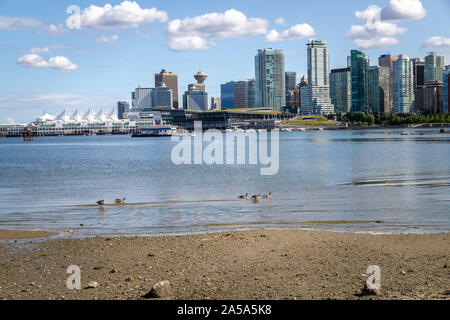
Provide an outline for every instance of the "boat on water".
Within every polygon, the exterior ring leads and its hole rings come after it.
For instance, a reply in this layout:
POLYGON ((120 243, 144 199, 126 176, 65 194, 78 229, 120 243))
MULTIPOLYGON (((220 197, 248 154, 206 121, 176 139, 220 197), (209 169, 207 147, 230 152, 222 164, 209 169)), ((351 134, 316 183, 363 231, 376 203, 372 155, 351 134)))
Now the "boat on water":
POLYGON ((172 136, 172 135, 175 130, 174 128, 168 127, 141 127, 143 128, 138 128, 134 134, 131 136, 135 138, 140 137, 163 137, 172 136))

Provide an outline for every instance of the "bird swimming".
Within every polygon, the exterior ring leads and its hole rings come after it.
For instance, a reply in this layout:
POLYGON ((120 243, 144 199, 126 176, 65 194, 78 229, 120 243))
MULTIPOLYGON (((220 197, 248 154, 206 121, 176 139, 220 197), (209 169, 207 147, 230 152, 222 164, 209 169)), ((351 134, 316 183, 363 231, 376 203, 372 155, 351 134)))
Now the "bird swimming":
POLYGON ((248 193, 244 194, 246 195, 240 195, 239 198, 242 199, 248 199, 248 193))
POLYGON ((97 201, 97 204, 102 207, 103 207, 104 203, 105 205, 105 200, 99 200, 101 201, 97 201))
POLYGON ((262 197, 258 194, 257 195, 253 195, 252 198, 252 199, 256 200, 261 198, 262 197))
POLYGON ((126 198, 122 198, 124 199, 116 199, 115 202, 116 205, 124 205, 125 203, 126 198))
POLYGON ((264 194, 264 199, 271 199, 271 194, 269 191, 269 194, 265 195, 264 194))

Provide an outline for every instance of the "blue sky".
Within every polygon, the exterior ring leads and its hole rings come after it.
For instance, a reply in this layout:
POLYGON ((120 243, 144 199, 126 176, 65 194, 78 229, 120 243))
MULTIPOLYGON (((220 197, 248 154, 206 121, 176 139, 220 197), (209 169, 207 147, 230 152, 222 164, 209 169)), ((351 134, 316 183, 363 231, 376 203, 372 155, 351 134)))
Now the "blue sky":
POLYGON ((232 80, 242 80, 254 77, 254 56, 258 48, 272 47, 284 50, 286 57, 286 71, 295 71, 299 74, 306 73, 306 42, 310 37, 327 40, 330 52, 331 67, 345 67, 347 55, 352 48, 360 48, 371 57, 371 64, 376 64, 378 56, 384 53, 406 54, 412 57, 424 57, 428 51, 435 51, 446 56, 446 64, 450 64, 450 0, 360 0, 274 1, 260 0, 230 1, 140 0, 135 3, 119 1, 86 1, 44 0, 38 1, 0 0, 0 122, 24 122, 33 120, 45 110, 55 113, 65 108, 72 111, 78 108, 82 110, 104 108, 111 111, 118 100, 130 101, 130 92, 139 85, 154 86, 154 74, 164 68, 178 74, 180 97, 200 67, 209 75, 206 85, 209 96, 220 96, 220 83, 232 80), (81 8, 81 29, 69 29, 66 22, 70 15, 66 10, 72 4, 81 8))

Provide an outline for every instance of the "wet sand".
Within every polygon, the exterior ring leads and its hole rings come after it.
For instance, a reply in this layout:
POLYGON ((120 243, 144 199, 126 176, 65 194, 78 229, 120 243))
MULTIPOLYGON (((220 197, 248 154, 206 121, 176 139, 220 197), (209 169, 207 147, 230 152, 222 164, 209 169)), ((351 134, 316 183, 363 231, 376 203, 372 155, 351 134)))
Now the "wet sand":
MULTIPOLYGON (((410 235, 378 235, 307 231, 279 230, 253 230, 249 231, 183 236, 114 238, 57 239, 42 241, 29 240, 14 242, 0 242, 0 299, 141 299, 157 281, 168 280, 172 283, 172 299, 450 299, 450 234, 410 235), (381 296, 358 296, 368 277, 364 274, 370 264, 381 267, 381 296), (82 290, 68 290, 64 281, 70 276, 66 272, 69 265, 81 266, 82 290), (83 289, 93 280, 100 285, 94 289, 83 289)), ((17 235, 1 231, 0 236, 11 239, 17 235)))
POLYGON ((37 231, 15 230, 4 230, 0 229, 0 240, 7 240, 22 239, 26 239, 43 238, 54 235, 56 235, 56 233, 45 231, 37 231))

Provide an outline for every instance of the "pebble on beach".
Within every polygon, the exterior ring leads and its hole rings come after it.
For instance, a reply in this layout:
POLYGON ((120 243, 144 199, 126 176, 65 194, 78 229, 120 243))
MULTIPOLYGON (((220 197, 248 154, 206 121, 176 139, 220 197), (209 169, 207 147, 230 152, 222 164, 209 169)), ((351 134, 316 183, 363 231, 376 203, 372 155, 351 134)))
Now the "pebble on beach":
POLYGON ((146 298, 166 298, 170 296, 171 296, 171 285, 169 281, 165 280, 157 283, 153 286, 151 290, 145 297, 146 298))

